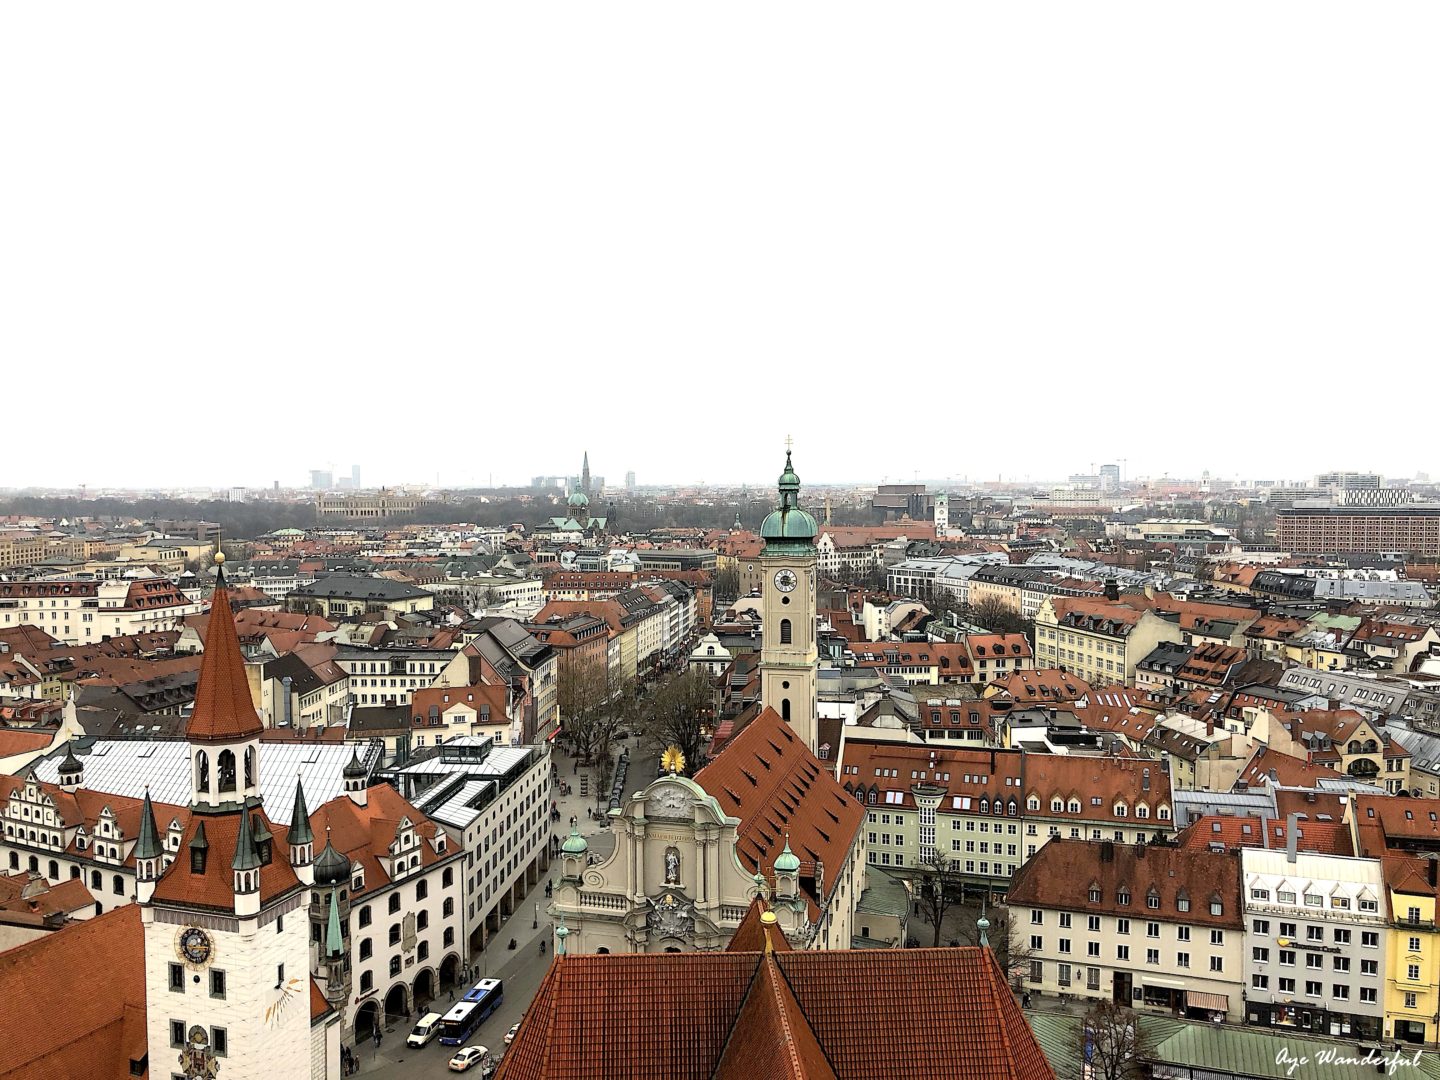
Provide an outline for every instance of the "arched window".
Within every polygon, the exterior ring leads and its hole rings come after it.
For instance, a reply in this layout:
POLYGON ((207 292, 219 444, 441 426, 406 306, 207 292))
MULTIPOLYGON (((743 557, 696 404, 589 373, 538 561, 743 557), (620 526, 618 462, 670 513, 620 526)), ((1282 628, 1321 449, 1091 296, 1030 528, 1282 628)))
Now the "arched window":
POLYGON ((790 619, 782 619, 780 623, 780 644, 792 644, 792 624, 790 619))
POLYGON ((597 954, 609 954, 609 949, 604 947, 597 948, 597 954))
POLYGON ((218 791, 223 793, 236 791, 236 761, 234 753, 228 749, 221 751, 217 759, 218 791))
POLYGON ((91 888, 97 890, 101 888, 102 876, 100 871, 96 870, 92 870, 91 875, 91 888))
POLYGON ((255 785, 255 749, 252 747, 245 749, 244 760, 244 784, 247 789, 255 785))
POLYGON ((28 860, 28 868, 31 873, 39 873, 39 868, 38 857, 31 855, 28 860))
POLYGON ((873 805, 877 802, 878 788, 872 788, 868 794, 868 804, 873 805))
POLYGON ((195 759, 196 775, 196 784, 197 790, 208 792, 210 788, 210 775, 208 754, 202 750, 197 752, 195 759))
POLYGON ((791 718, 791 703, 789 698, 782 699, 782 718, 784 721, 789 722, 791 718))
POLYGON ((48 875, 50 879, 59 881, 59 870, 58 863, 54 860, 50 860, 48 864, 48 875))

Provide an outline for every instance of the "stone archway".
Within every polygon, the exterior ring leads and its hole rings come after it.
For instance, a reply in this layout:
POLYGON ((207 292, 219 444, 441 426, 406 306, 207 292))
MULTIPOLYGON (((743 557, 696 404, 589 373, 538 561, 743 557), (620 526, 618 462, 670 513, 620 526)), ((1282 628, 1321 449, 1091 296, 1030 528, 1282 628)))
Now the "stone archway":
POLYGON ((417 974, 412 985, 412 998, 417 1014, 423 1013, 436 996, 436 978, 433 969, 426 967, 417 974))
POLYGON ((461 964, 459 954, 451 953, 446 956, 440 965, 439 974, 439 987, 442 992, 459 985, 461 964))
POLYGON ((373 1039, 374 1033, 379 1023, 380 1005, 374 998, 366 1001, 360 1006, 355 1015, 354 1026, 354 1041, 356 1046, 362 1045, 367 1041, 373 1039))
POLYGON ((397 1022, 410 1013, 408 988, 405 983, 400 982, 393 985, 387 992, 384 999, 385 1015, 387 1022, 397 1022))

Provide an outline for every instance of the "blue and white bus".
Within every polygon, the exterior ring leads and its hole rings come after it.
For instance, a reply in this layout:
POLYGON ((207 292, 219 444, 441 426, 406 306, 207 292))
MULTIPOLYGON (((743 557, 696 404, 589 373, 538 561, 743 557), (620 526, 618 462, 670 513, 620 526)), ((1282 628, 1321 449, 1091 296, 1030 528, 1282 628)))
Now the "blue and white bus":
POLYGON ((503 1000, 503 985, 500 979, 483 979, 478 983, 442 1017, 440 1041, 443 1045, 455 1046, 463 1044, 480 1024, 491 1015, 503 1000))

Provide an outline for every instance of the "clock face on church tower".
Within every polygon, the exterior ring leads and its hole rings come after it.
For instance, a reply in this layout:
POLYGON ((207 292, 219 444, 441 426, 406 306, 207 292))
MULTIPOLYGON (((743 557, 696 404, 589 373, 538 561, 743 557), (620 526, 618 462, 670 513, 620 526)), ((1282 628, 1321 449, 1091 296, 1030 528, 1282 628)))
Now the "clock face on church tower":
POLYGON ((790 593, 798 586, 798 577, 792 569, 781 569, 774 575, 774 582, 777 589, 783 593, 790 593))

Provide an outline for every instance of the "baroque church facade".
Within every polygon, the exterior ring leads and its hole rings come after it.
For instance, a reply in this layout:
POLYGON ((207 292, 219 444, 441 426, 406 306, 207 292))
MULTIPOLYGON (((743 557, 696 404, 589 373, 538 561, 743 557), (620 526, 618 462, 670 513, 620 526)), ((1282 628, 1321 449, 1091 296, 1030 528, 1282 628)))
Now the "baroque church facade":
POLYGON ((575 830, 562 846, 560 878, 551 911, 567 930, 566 947, 571 953, 713 951, 724 949, 756 899, 773 912, 786 939, 796 948, 848 947, 855 905, 864 889, 865 866, 863 810, 814 756, 816 736, 816 522, 798 503, 799 483, 789 452, 779 483, 779 506, 763 521, 762 711, 731 738, 716 760, 691 780, 673 771, 632 796, 608 819, 616 849, 605 859, 593 862, 585 839, 575 830))

